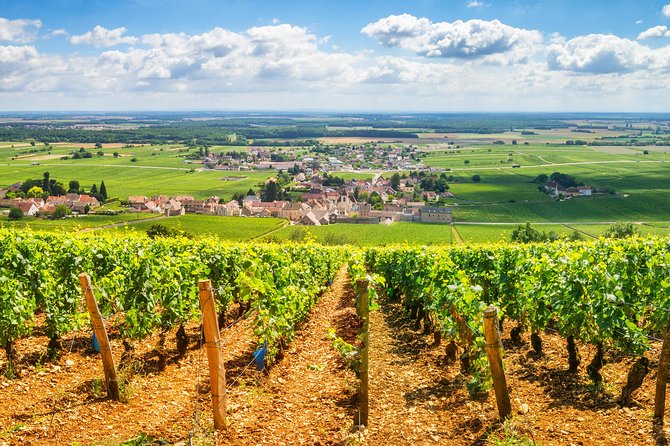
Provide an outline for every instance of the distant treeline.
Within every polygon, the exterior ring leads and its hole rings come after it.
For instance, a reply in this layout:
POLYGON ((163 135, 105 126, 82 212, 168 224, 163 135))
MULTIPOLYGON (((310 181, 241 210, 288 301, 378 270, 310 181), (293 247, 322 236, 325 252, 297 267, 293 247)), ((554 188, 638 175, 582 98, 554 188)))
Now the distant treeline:
MULTIPOLYGON (((41 142, 87 142, 141 144, 182 143, 204 145, 247 145, 250 140, 278 139, 282 140, 311 139, 326 137, 417 138, 419 133, 467 133, 488 134, 520 129, 530 135, 535 130, 569 128, 568 121, 597 119, 606 122, 624 119, 647 119, 657 123, 669 115, 515 113, 385 114, 245 113, 231 114, 211 112, 188 112, 146 113, 103 114, 32 113, 0 114, 0 118, 11 117, 10 121, 0 124, 0 140, 35 140, 41 142), (82 128, 86 126, 110 127, 102 130, 82 128)), ((607 128, 606 123, 579 127, 585 132, 590 129, 607 128)))
POLYGON ((249 139, 310 139, 324 137, 359 137, 382 138, 417 138, 416 134, 404 131, 394 130, 344 129, 330 130, 323 126, 308 126, 238 127, 213 124, 199 125, 176 123, 168 126, 141 127, 136 129, 102 130, 91 130, 76 128, 62 128, 42 127, 33 125, 13 126, 0 126, 0 140, 13 141, 35 140, 41 142, 121 143, 130 144, 145 144, 190 143, 201 145, 247 145, 249 139))
POLYGON ((34 140, 47 143, 60 142, 100 143, 150 144, 183 143, 192 143, 202 145, 246 145, 247 141, 243 136, 225 132, 220 129, 216 129, 204 127, 200 128, 178 127, 145 127, 134 129, 112 130, 89 130, 74 128, 49 128, 26 126, 14 126, 12 127, 0 127, 0 140, 9 141, 17 141, 34 140))

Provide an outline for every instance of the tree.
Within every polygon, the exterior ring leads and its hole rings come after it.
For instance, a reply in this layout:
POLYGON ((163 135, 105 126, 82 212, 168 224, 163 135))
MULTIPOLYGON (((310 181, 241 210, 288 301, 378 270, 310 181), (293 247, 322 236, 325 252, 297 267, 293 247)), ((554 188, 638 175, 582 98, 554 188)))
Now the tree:
POLYGON ((272 180, 266 183, 261 191, 261 200, 265 202, 270 202, 278 200, 282 200, 284 197, 284 192, 279 184, 276 181, 272 180))
POLYGON ((546 174, 540 174, 535 177, 534 182, 541 184, 544 184, 548 182, 549 178, 546 174))
POLYGON ((480 175, 476 174, 471 177, 471 178, 473 182, 477 183, 481 181, 481 179, 480 175))
POLYGON ((50 182, 50 190, 48 191, 51 195, 58 196, 65 195, 66 191, 63 184, 52 179, 50 182))
POLYGON ((8 218, 10 220, 19 220, 23 218, 24 217, 24 213, 23 212, 20 208, 16 207, 12 207, 9 211, 8 218))
POLYGON ((517 225, 514 229, 511 236, 511 241, 514 242, 526 243, 533 242, 542 241, 542 237, 541 233, 532 227, 530 223, 527 222, 525 225, 517 225))
POLYGON ((104 181, 104 180, 100 183, 99 193, 102 197, 104 201, 105 200, 108 198, 106 187, 104 181))
POLYGON ((56 219, 63 219, 63 218, 71 213, 70 209, 64 205, 57 205, 53 213, 53 218, 56 219))
POLYGON ((149 237, 153 239, 157 237, 164 237, 162 238, 171 237, 180 237, 192 238, 192 235, 184 231, 174 228, 170 228, 162 224, 152 224, 147 230, 146 232, 149 237))
POLYGON ((47 191, 51 189, 49 187, 50 185, 50 173, 47 171, 43 173, 43 178, 42 187, 43 191, 47 191))
POLYGON ((614 238, 619 239, 631 237, 637 234, 637 230, 632 223, 617 223, 617 224, 610 226, 605 232, 604 236, 608 238, 614 238))
POLYGON ((541 242, 554 241, 560 238, 558 234, 553 231, 545 232, 541 232, 532 227, 528 222, 524 225, 517 225, 512 232, 511 241, 514 242, 526 243, 535 242, 541 242))
POLYGON ((400 176, 397 172, 393 174, 390 181, 391 188, 397 191, 399 189, 400 183, 400 176))
POLYGON ((93 195, 97 195, 98 193, 98 189, 96 184, 94 183, 91 188, 90 190, 90 194, 93 195))
POLYGON ((79 193, 80 191, 81 190, 79 181, 75 180, 71 180, 69 183, 68 188, 68 193, 79 193))
POLYGON ((35 186, 28 190, 27 195, 28 198, 35 198, 42 197, 45 191, 40 187, 39 186, 35 186))

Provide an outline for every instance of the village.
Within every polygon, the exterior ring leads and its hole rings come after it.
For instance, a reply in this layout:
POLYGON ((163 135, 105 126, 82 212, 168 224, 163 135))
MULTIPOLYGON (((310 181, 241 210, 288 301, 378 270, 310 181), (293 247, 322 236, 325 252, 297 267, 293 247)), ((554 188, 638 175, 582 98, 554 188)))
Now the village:
MULTIPOLYGON (((416 201, 404 197, 392 199, 398 192, 405 193, 411 198, 416 190, 411 179, 399 179, 398 190, 394 189, 391 184, 393 180, 387 180, 376 174, 372 181, 352 179, 335 188, 324 184, 324 177, 316 176, 306 179, 303 173, 296 176, 297 184, 291 189, 302 190, 297 201, 283 200, 263 201, 257 194, 249 194, 238 200, 225 201, 216 196, 205 199, 197 199, 191 196, 181 196, 169 197, 165 195, 151 197, 141 196, 130 196, 127 203, 132 211, 162 214, 168 217, 189 214, 254 217, 271 217, 288 219, 292 224, 315 226, 339 223, 388 224, 398 221, 449 224, 453 221, 451 208, 442 206, 427 206, 425 201, 416 201), (378 197, 378 201, 373 205, 363 198, 378 197)), ((428 191, 421 196, 427 200, 436 200, 440 197, 434 192, 428 191)), ((276 179, 268 179, 265 184, 276 183, 276 179)))
MULTIPOLYGON (((451 208, 443 206, 430 206, 426 203, 438 203, 440 193, 430 190, 421 190, 427 178, 430 184, 436 181, 447 182, 442 178, 421 176, 423 183, 416 177, 402 178, 397 173, 387 180, 377 173, 372 180, 345 180, 325 174, 309 176, 301 172, 294 177, 286 192, 282 192, 283 199, 268 199, 273 196, 265 191, 280 189, 275 178, 266 179, 259 195, 251 191, 246 195, 227 201, 215 195, 203 200, 189 195, 169 196, 130 196, 124 203, 127 207, 127 212, 137 212, 157 214, 169 217, 191 214, 252 217, 271 217, 287 219, 292 224, 316 226, 338 223, 389 224, 396 221, 449 224, 453 221, 451 208)), ((7 189, 0 190, 0 207, 20 209, 25 216, 47 217, 53 215, 58 206, 63 206, 74 216, 95 212, 102 204, 96 197, 86 194, 70 193, 60 196, 21 198, 6 198, 21 189, 22 183, 15 183, 7 189)), ((448 191, 442 190, 442 198, 452 196, 448 191)))
MULTIPOLYGON (((271 169, 278 170, 289 170, 299 166, 307 175, 311 175, 320 170, 331 171, 346 171, 350 172, 366 170, 432 170, 420 162, 418 147, 412 145, 384 144, 371 142, 362 145, 348 144, 325 145, 314 141, 307 155, 302 155, 290 152, 282 153, 271 147, 251 147, 248 152, 239 152, 233 151, 217 153, 212 153, 207 149, 202 152, 202 163, 205 168, 217 170, 235 170, 239 171, 271 169)), ((192 163, 196 160, 187 159, 186 163, 192 163)))

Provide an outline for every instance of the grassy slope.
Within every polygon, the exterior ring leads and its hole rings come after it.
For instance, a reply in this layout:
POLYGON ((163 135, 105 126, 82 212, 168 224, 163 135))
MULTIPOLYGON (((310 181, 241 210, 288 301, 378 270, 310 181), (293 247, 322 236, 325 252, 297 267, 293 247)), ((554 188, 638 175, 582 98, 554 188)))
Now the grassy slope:
MULTIPOLYGON (((286 220, 270 218, 220 217, 216 216, 194 215, 183 215, 185 216, 165 218, 158 221, 144 222, 138 223, 128 227, 133 230, 142 231, 146 231, 151 225, 156 223, 164 225, 168 227, 186 231, 186 232, 195 236, 215 236, 225 240, 240 241, 248 240, 259 236, 273 230, 281 227, 287 223, 286 220)), ((118 230, 127 230, 125 229, 115 229, 118 230)))

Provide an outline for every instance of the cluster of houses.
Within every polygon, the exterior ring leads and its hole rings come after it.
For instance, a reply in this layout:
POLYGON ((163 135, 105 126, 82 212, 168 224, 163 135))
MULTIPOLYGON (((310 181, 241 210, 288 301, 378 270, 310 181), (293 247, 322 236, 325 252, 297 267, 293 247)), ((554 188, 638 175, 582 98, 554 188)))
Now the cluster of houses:
MULTIPOLYGON (((84 214, 100 206, 99 202, 95 197, 85 194, 69 193, 63 196, 49 196, 46 200, 42 198, 4 198, 0 199, 0 207, 9 208, 19 208, 26 216, 35 216, 53 214, 59 205, 64 205, 74 213, 79 214, 84 214)), ((7 190, 0 190, 0 196, 5 197, 7 190)))
POLYGON ((370 204, 357 202, 354 198, 331 190, 318 193, 305 194, 312 196, 301 202, 279 201, 265 202, 255 195, 245 196, 241 205, 235 200, 223 202, 215 196, 204 199, 196 199, 191 196, 179 196, 175 197, 159 196, 150 198, 143 196, 130 197, 128 201, 132 211, 141 212, 161 213, 168 217, 187 214, 197 214, 227 216, 268 217, 285 218, 295 224, 314 226, 333 224, 338 222, 378 224, 399 221, 450 224, 452 220, 451 208, 441 207, 427 207, 424 202, 408 202, 384 205, 382 209, 376 211, 370 204))
POLYGON ((368 168, 395 170, 423 170, 427 167, 419 161, 417 147, 411 146, 370 144, 366 145, 337 145, 327 146, 323 153, 315 152, 303 157, 297 157, 293 154, 282 154, 278 156, 275 150, 261 147, 251 147, 248 153, 243 156, 223 153, 210 153, 204 158, 203 163, 207 168, 218 170, 254 170, 263 169, 286 170, 296 167, 304 171, 309 175, 315 173, 317 169, 344 171, 353 171, 368 168))
POLYGON ((227 203, 222 203, 219 197, 214 196, 204 200, 195 198, 191 196, 182 196, 170 197, 166 195, 160 195, 149 198, 145 196, 132 196, 128 198, 128 204, 131 211, 138 212, 159 213, 169 217, 187 214, 199 214, 225 216, 239 216, 241 208, 238 202, 233 200, 227 203))
POLYGON ((556 199, 563 198, 569 198, 583 196, 591 196, 593 192, 592 188, 589 186, 584 186, 572 187, 566 188, 560 184, 554 181, 550 181, 544 185, 544 189, 549 195, 556 199))
MULTIPOLYGON (((323 186, 323 178, 316 176, 308 180, 301 174, 295 179, 299 182, 295 189, 302 190, 301 201, 292 202, 285 200, 262 201, 257 195, 248 195, 241 200, 241 204, 236 199, 226 202, 215 196, 204 199, 197 199, 191 196, 183 196, 169 197, 165 195, 151 197, 141 196, 129 196, 128 203, 132 211, 158 213, 170 216, 189 214, 199 214, 225 216, 269 217, 284 218, 295 224, 314 226, 333 224, 338 222, 378 224, 400 221, 449 224, 453 221, 451 207, 427 207, 424 201, 413 201, 407 198, 388 200, 398 192, 391 188, 390 181, 377 176, 371 181, 351 180, 338 187, 323 186), (374 209, 372 205, 355 198, 365 193, 369 195, 375 192, 385 204, 374 209)), ((404 189, 408 194, 415 191, 410 179, 400 181, 399 189, 404 189)), ((435 192, 427 192, 435 197, 435 192)))

